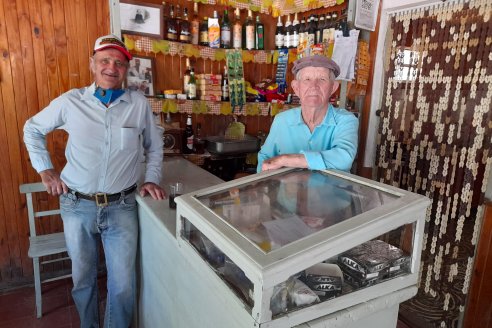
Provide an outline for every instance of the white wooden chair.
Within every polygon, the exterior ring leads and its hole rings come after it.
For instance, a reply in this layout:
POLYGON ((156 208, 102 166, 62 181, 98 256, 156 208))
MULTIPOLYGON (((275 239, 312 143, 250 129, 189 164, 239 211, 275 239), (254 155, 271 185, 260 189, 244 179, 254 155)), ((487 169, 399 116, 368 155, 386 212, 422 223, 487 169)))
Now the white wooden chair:
POLYGON ((30 233, 28 254, 33 260, 34 279, 35 287, 36 311, 37 318, 42 318, 42 312, 41 284, 48 282, 67 278, 72 274, 66 274, 42 280, 40 272, 40 265, 61 261, 69 260, 69 256, 66 256, 50 260, 40 261, 42 257, 66 252, 67 250, 63 232, 38 235, 36 231, 36 224, 35 219, 53 215, 59 215, 61 210, 57 209, 35 212, 33 204, 33 193, 42 192, 46 192, 46 189, 42 183, 31 183, 20 185, 20 192, 26 194, 27 205, 30 233))

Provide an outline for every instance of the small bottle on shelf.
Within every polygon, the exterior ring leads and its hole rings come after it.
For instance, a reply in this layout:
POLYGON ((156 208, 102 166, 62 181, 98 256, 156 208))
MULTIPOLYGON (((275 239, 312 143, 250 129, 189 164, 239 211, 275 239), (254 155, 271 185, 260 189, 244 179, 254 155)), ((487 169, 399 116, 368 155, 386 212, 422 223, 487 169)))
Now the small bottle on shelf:
POLYGON ((331 18, 331 14, 329 13, 327 13, 325 17, 325 19, 322 31, 321 33, 322 41, 325 45, 326 46, 328 46, 330 31, 331 18))
POLYGON ((164 39, 167 39, 167 24, 169 17, 169 7, 166 3, 165 1, 162 2, 163 14, 163 31, 165 32, 164 35, 164 39))
POLYGON ((191 39, 191 35, 190 24, 188 17, 188 9, 184 7, 183 18, 180 23, 179 41, 185 43, 190 43, 191 39))
POLYGON ((220 26, 220 47, 223 48, 227 49, 231 48, 231 26, 229 20, 228 10, 224 10, 224 14, 223 18, 222 23, 220 26))
POLYGON ((229 88, 228 75, 227 66, 224 66, 224 71, 223 75, 221 91, 222 91, 221 98, 222 101, 229 101, 229 88))
POLYGON ((192 119, 191 115, 188 115, 185 130, 183 136, 183 147, 182 152, 185 154, 189 154, 193 153, 194 134, 193 131, 192 123, 192 119))
POLYGON ((190 59, 188 58, 186 58, 186 70, 183 77, 183 91, 188 97, 188 85, 190 80, 191 74, 190 59))
POLYGON ((240 19, 240 13, 239 8, 236 8, 235 13, 235 21, 233 26, 232 39, 232 45, 234 49, 241 49, 242 47, 242 25, 240 19))
POLYGON ((264 25, 260 20, 260 19, 259 15, 256 16, 255 33, 255 41, 256 49, 259 50, 264 50, 264 25))
POLYGON ((284 35, 285 33, 283 25, 281 20, 281 16, 278 16, 278 20, 276 29, 275 40, 275 45, 276 49, 280 49, 283 47, 284 43, 284 35))
POLYGON ((193 10, 194 11, 192 20, 190 24, 191 36, 191 43, 197 45, 199 42, 199 38, 200 22, 198 14, 198 3, 194 1, 193 10))
POLYGON ((299 28, 299 41, 298 46, 301 45, 304 47, 305 47, 306 39, 307 38, 305 33, 306 31, 305 17, 304 16, 301 20, 299 28))
POLYGON ((203 46, 207 46, 209 45, 208 28, 208 17, 204 16, 202 21, 200 25, 199 34, 199 44, 203 46))
POLYGON ((190 76, 187 88, 187 98, 191 100, 196 100, 197 98, 197 92, 196 79, 194 74, 194 70, 192 67, 190 70, 190 76))
POLYGON ((245 23, 243 27, 245 31, 245 40, 244 45, 245 43, 245 49, 249 50, 253 50, 256 48, 255 43, 255 25, 253 21, 252 15, 252 11, 248 9, 248 15, 245 23))

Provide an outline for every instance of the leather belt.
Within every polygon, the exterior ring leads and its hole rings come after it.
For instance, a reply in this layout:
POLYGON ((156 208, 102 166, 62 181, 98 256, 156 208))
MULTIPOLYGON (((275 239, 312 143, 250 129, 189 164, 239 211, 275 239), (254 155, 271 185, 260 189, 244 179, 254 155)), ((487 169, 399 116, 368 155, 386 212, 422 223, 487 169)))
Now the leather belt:
POLYGON ((85 194, 74 190, 69 188, 69 192, 73 194, 78 198, 95 201, 97 206, 107 206, 109 202, 115 201, 132 193, 137 189, 137 185, 135 184, 130 187, 118 193, 109 194, 105 193, 85 194))

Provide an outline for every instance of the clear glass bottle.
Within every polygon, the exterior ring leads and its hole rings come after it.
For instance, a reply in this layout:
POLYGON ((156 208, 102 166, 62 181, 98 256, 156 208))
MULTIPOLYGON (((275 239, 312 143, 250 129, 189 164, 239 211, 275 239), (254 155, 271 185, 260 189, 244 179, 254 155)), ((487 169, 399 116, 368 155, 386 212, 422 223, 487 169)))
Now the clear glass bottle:
POLYGON ((190 80, 191 74, 190 59, 188 58, 186 58, 186 70, 183 76, 183 91, 187 96, 188 98, 188 85, 190 80))
POLYGON ((239 8, 235 8, 235 21, 233 25, 232 40, 232 45, 234 49, 241 49, 243 44, 242 43, 242 25, 240 19, 240 13, 239 8))
POLYGON ((248 16, 244 25, 245 35, 245 48, 248 50, 253 50, 256 48, 255 41, 255 25, 253 21, 252 15, 252 11, 248 9, 248 16))
POLYGON ((190 24, 191 34, 191 43, 197 45, 199 42, 200 21, 199 19, 198 12, 198 3, 194 1, 193 10, 194 11, 192 20, 190 24))

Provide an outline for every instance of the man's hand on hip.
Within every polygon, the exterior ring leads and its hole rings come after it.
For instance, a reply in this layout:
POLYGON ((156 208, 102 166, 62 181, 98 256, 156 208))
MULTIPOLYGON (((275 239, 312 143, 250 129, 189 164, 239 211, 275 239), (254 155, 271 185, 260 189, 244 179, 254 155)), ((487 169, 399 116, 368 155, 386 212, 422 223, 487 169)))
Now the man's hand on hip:
POLYGON ((68 189, 67 185, 62 181, 58 172, 53 169, 50 169, 39 172, 43 185, 47 188, 47 193, 56 196, 67 193, 68 189))

